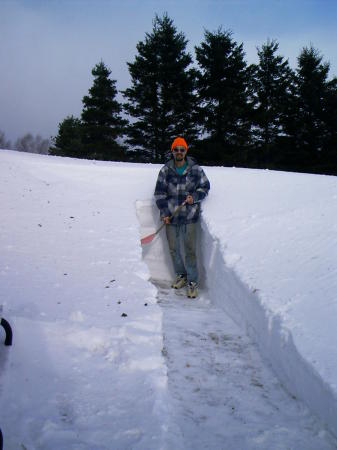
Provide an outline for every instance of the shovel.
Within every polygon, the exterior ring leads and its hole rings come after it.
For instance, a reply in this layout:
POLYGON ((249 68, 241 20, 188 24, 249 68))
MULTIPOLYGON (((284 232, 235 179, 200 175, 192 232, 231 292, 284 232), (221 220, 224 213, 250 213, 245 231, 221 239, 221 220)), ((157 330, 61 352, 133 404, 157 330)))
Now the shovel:
MULTIPOLYGON (((157 234, 163 229, 166 224, 164 222, 155 232, 141 239, 141 245, 145 245, 151 243, 157 234)), ((175 215, 177 215, 181 209, 185 206, 186 202, 185 200, 181 205, 178 206, 170 217, 171 220, 175 215)))

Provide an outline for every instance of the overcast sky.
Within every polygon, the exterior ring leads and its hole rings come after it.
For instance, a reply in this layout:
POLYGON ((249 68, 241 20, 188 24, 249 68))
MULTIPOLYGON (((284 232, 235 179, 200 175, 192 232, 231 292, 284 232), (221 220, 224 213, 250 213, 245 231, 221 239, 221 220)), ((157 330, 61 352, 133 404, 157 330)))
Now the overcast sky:
POLYGON ((277 40, 280 44, 279 53, 289 59, 291 66, 296 68, 296 59, 303 47, 313 44, 331 64, 330 77, 337 75, 337 0, 120 0, 0 0, 0 130, 12 141, 28 132, 47 138, 57 134, 58 124, 68 115, 80 116, 82 108, 82 99, 92 84, 91 69, 102 59, 112 72, 112 78, 117 79, 117 89, 124 89, 129 86, 130 81, 126 63, 133 60, 136 54, 136 44, 145 38, 145 32, 151 32, 153 19, 156 13, 162 15, 165 11, 173 19, 178 31, 182 31, 189 41, 188 48, 194 58, 194 47, 203 40, 204 28, 214 32, 220 25, 226 30, 231 30, 236 41, 244 44, 247 63, 257 62, 256 48, 266 42, 268 38, 277 40))

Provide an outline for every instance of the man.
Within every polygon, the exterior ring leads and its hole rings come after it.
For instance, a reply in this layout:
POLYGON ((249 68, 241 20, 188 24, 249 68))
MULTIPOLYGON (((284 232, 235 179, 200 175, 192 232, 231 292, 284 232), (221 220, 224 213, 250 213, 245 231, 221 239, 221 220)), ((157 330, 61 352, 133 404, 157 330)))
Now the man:
POLYGON ((160 217, 166 225, 166 233, 176 278, 172 284, 172 288, 179 289, 187 285, 187 296, 194 299, 197 295, 198 277, 198 272, 196 250, 196 243, 197 225, 200 213, 200 203, 206 196, 210 188, 210 183, 203 170, 192 158, 186 156, 188 149, 185 139, 178 137, 173 142, 171 148, 173 158, 162 167, 159 173, 154 193, 156 202, 160 212, 160 217), (181 250, 181 244, 183 245, 185 258, 184 259, 181 250))

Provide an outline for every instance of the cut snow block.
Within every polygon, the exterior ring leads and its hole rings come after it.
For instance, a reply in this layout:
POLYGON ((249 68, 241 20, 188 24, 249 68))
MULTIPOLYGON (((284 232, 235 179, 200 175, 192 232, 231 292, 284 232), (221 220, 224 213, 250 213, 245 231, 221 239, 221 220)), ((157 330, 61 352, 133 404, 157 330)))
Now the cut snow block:
MULTIPOLYGON (((168 281, 173 279, 173 271, 172 264, 170 259, 168 246, 164 227, 149 244, 142 246, 143 258, 149 269, 152 280, 163 280, 168 281)), ((140 233, 142 238, 154 233, 161 225, 158 209, 153 200, 138 200, 136 203, 136 211, 140 226, 140 233)))

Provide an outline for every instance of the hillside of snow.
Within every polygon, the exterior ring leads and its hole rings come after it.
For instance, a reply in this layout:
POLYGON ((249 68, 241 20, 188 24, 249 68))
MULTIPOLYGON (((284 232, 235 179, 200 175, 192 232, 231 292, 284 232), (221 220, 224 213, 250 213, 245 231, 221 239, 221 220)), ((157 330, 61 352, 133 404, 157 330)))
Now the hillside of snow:
POLYGON ((0 427, 3 431, 6 450, 102 450, 275 449, 337 449, 337 333, 335 324, 337 309, 337 178, 267 171, 205 167, 212 187, 204 203, 200 231, 201 291, 198 300, 189 300, 166 289, 172 273, 163 232, 149 247, 140 248, 140 238, 154 231, 159 225, 157 210, 153 202, 154 185, 160 166, 88 161, 20 153, 0 150, 0 289, 2 313, 13 327, 13 347, 0 347, 0 427))

